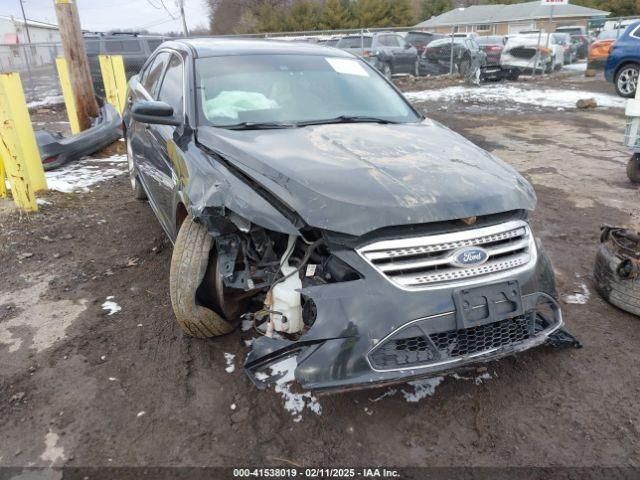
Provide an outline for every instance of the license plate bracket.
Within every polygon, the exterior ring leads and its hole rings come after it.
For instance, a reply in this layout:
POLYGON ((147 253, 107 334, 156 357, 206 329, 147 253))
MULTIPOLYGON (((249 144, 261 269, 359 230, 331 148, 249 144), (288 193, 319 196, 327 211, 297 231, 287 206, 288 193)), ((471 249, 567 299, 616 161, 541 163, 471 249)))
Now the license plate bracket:
POLYGON ((521 293, 518 281, 511 280, 499 283, 470 288, 464 288, 454 291, 453 297, 456 308, 456 321, 458 330, 495 322, 523 315, 523 309, 521 293))

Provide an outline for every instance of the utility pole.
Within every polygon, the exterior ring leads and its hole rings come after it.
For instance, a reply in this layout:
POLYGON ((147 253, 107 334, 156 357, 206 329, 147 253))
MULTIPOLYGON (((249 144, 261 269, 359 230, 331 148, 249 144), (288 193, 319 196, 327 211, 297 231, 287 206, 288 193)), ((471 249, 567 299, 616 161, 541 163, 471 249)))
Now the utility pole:
POLYGON ((184 37, 189 37, 189 34, 186 22, 184 6, 184 0, 178 0, 178 4, 179 6, 183 29, 184 37))
POLYGON ((27 37, 28 43, 31 44, 31 40, 29 28, 27 20, 25 13, 24 6, 23 4, 24 0, 19 0, 19 1, 21 8, 23 19, 27 37))
POLYGON ((26 34, 27 38, 27 42, 29 45, 29 52, 25 47, 23 51, 25 58, 29 82, 29 86, 32 93, 34 89, 32 74, 30 63, 30 56, 31 54, 30 49, 32 48, 31 44, 31 40, 29 28, 24 8, 23 1, 25 0, 19 0, 20 5, 26 34))
POLYGON ((82 35, 79 16, 75 0, 55 0, 55 8, 65 59, 66 57, 73 92, 80 130, 85 130, 91 127, 91 118, 98 117, 99 113, 92 82, 85 46, 82 35))

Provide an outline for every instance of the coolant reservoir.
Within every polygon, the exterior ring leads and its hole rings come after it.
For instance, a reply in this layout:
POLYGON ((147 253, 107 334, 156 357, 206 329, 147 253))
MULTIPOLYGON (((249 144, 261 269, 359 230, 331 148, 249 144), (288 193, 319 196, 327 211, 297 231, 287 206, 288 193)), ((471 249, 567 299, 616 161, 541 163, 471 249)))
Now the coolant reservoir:
POLYGON ((283 314, 271 313, 271 319, 274 326, 274 330, 282 332, 293 333, 300 332, 303 328, 301 297, 299 291, 302 287, 302 283, 297 272, 295 267, 289 265, 289 257, 295 243, 295 237, 291 236, 289 240, 289 245, 282 259, 281 267, 281 271, 284 276, 291 275, 283 281, 276 284, 272 290, 272 301, 271 310, 283 314))

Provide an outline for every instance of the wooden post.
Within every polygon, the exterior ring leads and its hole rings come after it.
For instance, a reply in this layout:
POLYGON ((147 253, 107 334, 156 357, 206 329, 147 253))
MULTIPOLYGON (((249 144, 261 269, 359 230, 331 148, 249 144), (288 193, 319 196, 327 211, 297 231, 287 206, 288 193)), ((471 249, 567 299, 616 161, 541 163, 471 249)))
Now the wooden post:
POLYGON ((55 0, 55 7, 64 54, 66 59, 75 101, 75 106, 80 130, 87 130, 91 125, 91 118, 97 117, 99 113, 92 82, 85 46, 83 39, 77 7, 74 0, 55 0))

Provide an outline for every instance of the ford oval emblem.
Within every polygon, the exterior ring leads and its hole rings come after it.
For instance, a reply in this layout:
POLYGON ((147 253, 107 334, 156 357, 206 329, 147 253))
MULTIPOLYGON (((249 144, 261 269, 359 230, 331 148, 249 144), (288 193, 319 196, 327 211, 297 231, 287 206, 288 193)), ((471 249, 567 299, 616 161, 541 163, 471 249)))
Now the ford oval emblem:
POLYGON ((453 262, 456 266, 463 267, 468 267, 480 265, 486 262, 488 258, 488 253, 485 249, 477 247, 468 247, 457 250, 453 255, 453 262))

